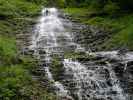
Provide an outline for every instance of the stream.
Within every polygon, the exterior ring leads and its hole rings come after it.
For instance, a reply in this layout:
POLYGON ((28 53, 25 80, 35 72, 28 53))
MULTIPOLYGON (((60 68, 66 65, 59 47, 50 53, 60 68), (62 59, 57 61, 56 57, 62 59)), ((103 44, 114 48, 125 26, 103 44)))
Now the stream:
POLYGON ((29 48, 35 51, 34 52, 34 53, 42 63, 46 76, 51 83, 52 83, 51 86, 54 87, 54 91, 57 95, 58 96, 63 98, 60 100, 133 100, 132 98, 130 98, 121 85, 120 79, 117 76, 113 66, 112 63, 111 63, 107 61, 103 64, 97 64, 95 60, 83 62, 77 61, 79 60, 74 60, 71 58, 63 58, 64 52, 84 52, 87 54, 93 55, 96 57, 106 58, 107 59, 112 60, 112 59, 118 62, 123 62, 124 65, 123 70, 127 70, 127 62, 129 62, 133 61, 133 53, 128 53, 123 56, 118 55, 118 51, 98 52, 92 53, 94 52, 87 51, 77 43, 74 42, 74 35, 71 29, 73 25, 72 22, 59 16, 60 12, 55 8, 44 8, 42 11, 42 15, 38 18, 38 22, 35 27, 34 29, 34 33, 32 37, 32 44, 29 48), (50 65, 52 61, 52 55, 53 55, 55 54, 62 57, 62 61, 64 70, 64 77, 62 80, 58 81, 55 80, 51 71, 50 70, 50 65))

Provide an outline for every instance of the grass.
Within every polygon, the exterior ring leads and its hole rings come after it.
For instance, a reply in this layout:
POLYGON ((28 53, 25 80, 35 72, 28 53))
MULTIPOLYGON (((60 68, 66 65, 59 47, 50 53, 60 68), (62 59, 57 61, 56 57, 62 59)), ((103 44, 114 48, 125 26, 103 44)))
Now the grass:
POLYGON ((39 82, 36 81, 32 79, 32 71, 36 70, 36 66, 37 66, 35 61, 32 57, 28 56, 22 56, 17 54, 16 41, 13 37, 9 37, 1 35, 0 38, 0 99, 3 100, 34 100, 35 98, 39 98, 36 100, 56 100, 56 97, 52 94, 48 93, 45 89, 40 86, 39 82))
POLYGON ((55 100, 55 99, 54 95, 50 94, 49 94, 44 90, 41 88, 40 87, 38 82, 33 80, 32 81, 32 77, 31 75, 27 69, 25 69, 23 65, 19 64, 20 65, 4 66, 0 66, 0 76, 1 74, 0 81, 0 99, 5 100, 35 100, 33 99, 38 98, 38 100, 55 100), (47 99, 44 99, 45 98, 47 99))
POLYGON ((5 55, 6 56, 10 57, 14 56, 14 55, 16 52, 16 42, 14 38, 9 38, 5 36, 0 36, 0 42, 1 54, 5 55))
POLYGON ((38 10, 40 10, 40 6, 35 4, 36 3, 27 2, 24 0, 8 0, 4 1, 6 0, 1 0, 0 3, 0 16, 3 17, 11 17, 26 16, 32 16, 37 14, 38 10))
POLYGON ((82 16, 83 15, 84 16, 88 14, 88 8, 64 8, 66 9, 62 9, 69 14, 71 14, 77 16, 82 16), (78 13, 77 14, 77 12, 78 12, 78 13))
POLYGON ((118 16, 119 15, 108 16, 110 15, 99 15, 99 14, 95 9, 89 8, 66 8, 62 10, 65 10, 63 11, 69 14, 75 19, 82 23, 95 26, 102 28, 103 28, 107 31, 110 31, 112 34, 111 38, 101 45, 103 46, 107 49, 105 50, 109 50, 113 48, 118 48, 116 49, 123 47, 125 47, 129 49, 129 50, 133 50, 133 45, 132 47, 133 43, 133 13, 127 14, 122 14, 118 16))
MULTIPOLYGON (((73 18, 79 21, 82 22, 88 19, 89 18, 85 17, 89 15, 88 11, 90 10, 87 8, 67 8, 63 9, 64 12, 70 15, 72 15, 72 17, 75 17, 73 18)), ((90 13, 91 13, 91 12, 90 11, 90 13)))
POLYGON ((117 46, 120 47, 125 47, 129 49, 129 50, 133 50, 133 24, 129 25, 125 28, 120 31, 116 34, 106 43, 103 45, 108 45, 108 48, 117 46))
POLYGON ((0 36, 0 58, 3 64, 10 64, 14 61, 12 60, 15 60, 17 50, 16 49, 16 42, 14 38, 9 38, 5 36, 0 36))
POLYGON ((19 54, 18 55, 18 50, 16 46, 16 34, 22 33, 26 31, 26 27, 29 25, 34 24, 29 21, 25 20, 22 19, 26 19, 35 17, 40 13, 38 13, 41 9, 41 5, 31 2, 24 0, 0 0, 0 100, 55 100, 57 99, 55 95, 47 92, 47 89, 41 87, 40 83, 37 81, 32 79, 33 73, 31 73, 35 70, 36 70, 37 63, 33 57, 29 56, 23 56, 19 54))

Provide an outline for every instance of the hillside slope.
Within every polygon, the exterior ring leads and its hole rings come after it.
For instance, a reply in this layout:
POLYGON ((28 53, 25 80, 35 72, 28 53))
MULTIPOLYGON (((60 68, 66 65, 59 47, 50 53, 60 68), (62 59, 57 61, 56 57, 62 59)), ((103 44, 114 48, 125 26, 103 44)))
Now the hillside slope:
POLYGON ((125 49, 133 50, 133 45, 132 47, 133 41, 133 23, 132 25, 133 19, 133 13, 128 13, 130 14, 124 13, 123 12, 120 16, 114 15, 115 16, 107 15, 99 15, 97 10, 88 7, 86 8, 65 8, 64 11, 68 14, 74 19, 80 22, 85 24, 94 26, 99 28, 100 30, 101 28, 104 29, 106 33, 107 32, 111 33, 110 39, 106 40, 106 42, 105 42, 100 45, 98 45, 104 49, 101 50, 113 50, 127 48, 125 49))
POLYGON ((16 36, 17 34, 26 32, 28 31, 26 31, 29 26, 32 26, 33 22, 30 20, 26 20, 33 18, 33 17, 38 15, 40 10, 41 10, 42 5, 37 2, 30 1, 26 0, 0 0, 0 99, 3 100, 55 100, 55 96, 52 94, 48 93, 46 89, 41 87, 40 83, 37 81, 32 79, 33 71, 36 70, 36 62, 34 58, 30 56, 21 55, 18 50, 19 50, 16 43, 16 36))

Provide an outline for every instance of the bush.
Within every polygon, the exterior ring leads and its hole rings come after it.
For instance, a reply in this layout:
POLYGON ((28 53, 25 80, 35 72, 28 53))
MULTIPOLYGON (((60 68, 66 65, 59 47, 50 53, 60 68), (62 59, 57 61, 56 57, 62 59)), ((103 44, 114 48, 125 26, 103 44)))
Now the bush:
POLYGON ((36 81, 32 79, 32 71, 36 69, 36 63, 34 59, 29 56, 23 56, 17 55, 17 51, 16 46, 15 39, 10 37, 5 36, 1 36, 0 39, 0 61, 1 59, 0 66, 0 100, 35 100, 33 99, 37 98, 37 100, 56 100, 56 97, 52 94, 48 93, 44 88, 41 88, 40 84, 36 81))
MULTIPOLYGON (((23 19, 26 17, 31 17, 37 14, 39 9, 40 11, 41 5, 37 5, 36 3, 31 1, 31 2, 24 0, 0 0, 0 100, 56 100, 56 96, 50 93, 48 93, 46 89, 41 87, 40 83, 37 81, 32 79, 32 75, 33 70, 36 70, 36 66, 37 62, 35 62, 34 58, 33 58, 29 56, 23 56, 17 53, 16 40, 16 33, 22 33, 26 30, 25 28, 28 24, 29 26, 29 22, 25 20, 20 20, 23 19)), ((40 1, 38 0, 37 0, 35 1, 40 1)))
POLYGON ((119 13, 120 9, 120 8, 117 4, 117 3, 110 2, 106 4, 103 9, 105 13, 109 14, 107 15, 115 16, 119 13))
POLYGON ((3 64, 12 64, 12 62, 16 60, 16 51, 17 53, 16 48, 16 43, 14 38, 9 38, 4 36, 0 36, 0 56, 3 64))
POLYGON ((3 0, 0 0, 0 16, 3 17, 15 17, 20 16, 18 17, 22 16, 20 17, 25 16, 32 16, 37 14, 38 10, 40 10, 40 6, 30 2, 25 2, 22 0, 5 0, 7 1, 3 0))
POLYGON ((21 65, 15 65, 11 66, 0 66, 0 77, 1 75, 0 80, 0 99, 3 100, 35 100, 32 98, 39 98, 36 100, 56 100, 54 95, 48 93, 44 90, 41 87, 40 89, 39 83, 36 83, 38 82, 32 80, 31 75, 27 69, 23 68, 23 66, 21 65), (44 99, 45 98, 47 99, 44 99))

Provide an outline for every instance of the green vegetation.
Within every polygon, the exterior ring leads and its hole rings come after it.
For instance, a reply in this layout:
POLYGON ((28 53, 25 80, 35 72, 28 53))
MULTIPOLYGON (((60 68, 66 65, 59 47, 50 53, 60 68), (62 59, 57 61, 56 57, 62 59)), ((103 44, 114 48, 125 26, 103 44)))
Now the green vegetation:
MULTIPOLYGON (((47 96, 51 96, 53 95, 49 94, 41 88, 40 89, 39 83, 35 82, 37 81, 32 80, 31 75, 31 73, 27 70, 30 70, 24 67, 29 67, 28 65, 18 64, 19 65, 4 66, 0 66, 0 71, 1 75, 0 80, 0 98, 3 100, 32 100, 36 98, 38 98, 40 100, 46 100, 50 98, 47 96)), ((51 99, 49 100, 52 100, 52 96, 51 99)))
POLYGON ((28 2, 23 1, 25 0, 5 0, 7 1, 3 0, 0 0, 0 18, 15 17, 31 16, 36 15, 38 12, 40 6, 39 6, 34 3, 28 2))
POLYGON ((128 14, 125 14, 118 17, 107 16, 108 15, 104 16, 98 16, 96 15, 92 17, 93 14, 96 13, 95 10, 93 10, 85 8, 66 8, 65 11, 66 12, 72 15, 73 17, 74 18, 78 20, 83 23, 96 26, 104 28, 104 29, 112 32, 113 33, 111 39, 109 40, 105 43, 102 45, 106 47, 106 49, 111 49, 112 47, 119 48, 123 46, 131 50, 133 49, 132 43, 133 43, 132 39, 133 35, 132 28, 133 30, 133 23, 132 25, 133 19, 132 21, 133 15, 132 13, 128 14), (87 12, 89 13, 86 13, 87 12))
MULTIPOLYGON (((132 45, 133 41, 132 37, 133 39, 133 21, 132 17, 133 19, 133 14, 127 14, 129 15, 125 15, 116 19, 113 19, 114 22, 108 24, 112 25, 112 29, 113 27, 114 33, 109 41, 106 42, 108 43, 103 44, 109 49, 113 47, 118 47, 116 48, 124 47, 130 49, 128 50, 133 50, 133 46, 132 45), (115 23, 115 26, 113 26, 114 25, 115 23)), ((106 24, 107 23, 110 21, 105 21, 105 26, 106 24)), ((109 20, 112 21, 112 19, 109 20)))
POLYGON ((86 61, 92 60, 97 58, 95 56, 94 54, 88 54, 84 52, 66 52, 64 55, 65 59, 70 59, 71 58, 73 60, 86 61))
POLYGON ((126 10, 131 11, 133 8, 133 1, 129 0, 65 0, 65 1, 64 5, 68 7, 86 7, 90 6, 99 10, 102 10, 107 7, 106 11, 108 8, 108 7, 112 9, 120 8, 120 10, 126 10))
POLYGON ((85 54, 87 53, 81 52, 65 52, 64 57, 66 59, 70 59, 68 58, 75 59, 76 59, 80 57, 83 58, 87 57, 89 56, 85 54))
POLYGON ((9 37, 5 36, 0 36, 0 99, 3 100, 32 100, 36 98, 38 98, 38 100, 55 100, 55 98, 52 94, 48 94, 44 89, 40 87, 40 85, 37 81, 33 80, 32 79, 32 73, 36 68, 36 63, 33 58, 32 58, 28 56, 17 55, 16 43, 14 38, 9 37))
POLYGON ((91 7, 90 6, 86 8, 67 8, 63 9, 65 12, 69 14, 75 19, 82 23, 99 27, 99 28, 103 28, 106 31, 108 31, 112 33, 112 35, 110 39, 101 45, 106 48, 105 49, 105 50, 109 50, 113 48, 114 48, 118 49, 122 47, 127 48, 130 50, 133 50, 133 45, 132 47, 133 39, 132 41, 133 33, 133 15, 132 13, 128 13, 124 11, 124 12, 117 12, 119 8, 120 7, 113 7, 114 5, 111 4, 110 6, 108 3, 102 12, 91 7), (103 13, 103 11, 105 11, 108 13, 103 13), (106 11, 105 9, 106 7, 106 11), (112 9, 111 7, 112 6, 112 9))
POLYGON ((91 25, 96 26, 97 26, 111 32, 112 34, 111 38, 106 42, 107 43, 102 44, 105 48, 105 50, 109 50, 113 48, 119 49, 117 48, 125 47, 129 49, 129 50, 133 50, 133 45, 132 47, 133 39, 132 41, 133 33, 132 31, 133 27, 133 23, 132 25, 133 19, 132 21, 133 15, 132 11, 133 9, 133 1, 131 0, 66 0, 65 6, 67 7, 64 10, 64 11, 72 16, 72 17, 80 22, 91 25))
MULTIPOLYGON (((102 44, 106 50, 110 50, 112 48, 118 48, 125 47, 133 51, 133 12, 132 14, 133 6, 133 0, 0 0, 0 99, 3 100, 57 100, 53 94, 47 92, 47 89, 41 88, 40 83, 32 79, 33 71, 36 70, 36 63, 33 57, 27 56, 23 56, 19 54, 16 45, 16 34, 22 33, 26 31, 26 28, 30 25, 34 24, 34 21, 31 19, 38 15, 42 7, 46 5, 51 6, 55 6, 63 8, 64 11, 69 14, 75 19, 82 23, 90 25, 97 26, 106 30, 112 33, 109 40, 102 44)), ((53 59, 51 70, 53 74, 54 72, 54 77, 57 81, 63 72, 62 63, 58 57, 53 59)), ((93 59, 95 57, 81 53, 70 52, 70 53, 65 52, 65 58, 70 58, 74 59, 83 60, 93 59)))
POLYGON ((9 38, 2 36, 0 36, 0 54, 1 60, 2 62, 0 63, 7 64, 11 64, 13 60, 15 60, 16 55, 16 51, 15 40, 12 38, 11 37, 9 41, 9 38))
MULTIPOLYGON (((16 46, 16 34, 22 33, 26 31, 26 27, 31 24, 33 24, 34 23, 30 20, 26 20, 29 19, 30 19, 39 14, 40 11, 42 6, 39 2, 39 0, 0 0, 0 100, 56 100, 56 96, 50 93, 48 93, 46 89, 41 87, 40 83, 36 80, 34 80, 32 79, 33 73, 36 69, 37 64, 33 57, 29 56, 20 55, 16 46)), ((46 2, 42 2, 43 5, 46 2)))
POLYGON ((63 76, 61 75, 63 72, 63 65, 60 58, 58 57, 53 57, 52 63, 50 69, 52 73, 54 78, 56 81, 60 80, 60 76, 63 76))

